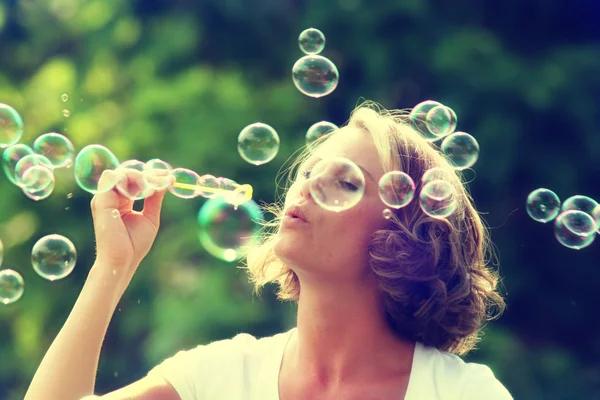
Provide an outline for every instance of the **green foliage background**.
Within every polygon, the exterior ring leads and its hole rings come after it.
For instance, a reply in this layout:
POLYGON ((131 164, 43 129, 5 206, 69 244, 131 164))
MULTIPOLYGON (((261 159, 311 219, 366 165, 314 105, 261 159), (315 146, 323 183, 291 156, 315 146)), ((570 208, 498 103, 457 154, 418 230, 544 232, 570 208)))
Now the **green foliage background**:
MULTIPOLYGON (((477 205, 490 226, 499 255, 508 307, 506 315, 486 328, 486 338, 468 360, 487 363, 517 399, 600 399, 600 334, 596 295, 600 276, 598 243, 580 251, 567 250, 554 240, 552 227, 529 220, 524 207, 527 194, 538 187, 549 187, 563 199, 581 193, 600 200, 600 122, 597 102, 600 94, 600 31, 595 20, 600 8, 594 1, 530 0, 526 1, 356 0, 85 0, 3 0, 0 4, 0 102, 16 107, 26 123, 22 143, 31 144, 38 135, 55 130, 68 136, 78 149, 95 142, 110 147, 120 160, 161 158, 177 166, 253 184, 256 200, 274 201, 276 173, 288 157, 303 144, 307 127, 323 119, 342 125, 361 97, 377 101, 388 108, 408 108, 425 99, 435 99, 453 108, 459 116, 459 129, 472 133, 480 142, 481 152, 470 187, 477 205), (319 100, 300 95, 291 81, 291 66, 301 55, 296 43, 299 32, 311 26, 321 29, 328 39, 324 53, 340 70, 340 86, 331 95, 319 100), (258 120, 274 126, 281 136, 281 151, 271 163, 257 168, 244 162, 236 152, 236 138, 243 127, 258 120), (70 96, 66 104, 60 100, 63 92, 70 96)), ((97 392, 104 393, 134 381, 178 349, 233 336, 242 331, 261 336, 283 331, 294 324, 294 307, 277 303, 269 289, 261 299, 253 298, 244 274, 233 266, 210 257, 197 242, 195 216, 203 200, 183 200, 169 195, 165 201, 162 231, 115 313, 105 342, 98 374, 97 392)), ((32 202, 0 175, 0 237, 6 246, 3 267, 16 269, 26 278, 25 296, 13 305, 0 307, 0 399, 21 399, 40 361, 71 310, 94 259, 94 239, 89 204, 91 196, 77 187, 69 170, 59 171, 55 193, 44 202, 32 202), (77 268, 67 279, 53 283, 42 280, 29 265, 31 246, 42 236, 52 233, 64 234, 75 243, 79 254, 77 268)))

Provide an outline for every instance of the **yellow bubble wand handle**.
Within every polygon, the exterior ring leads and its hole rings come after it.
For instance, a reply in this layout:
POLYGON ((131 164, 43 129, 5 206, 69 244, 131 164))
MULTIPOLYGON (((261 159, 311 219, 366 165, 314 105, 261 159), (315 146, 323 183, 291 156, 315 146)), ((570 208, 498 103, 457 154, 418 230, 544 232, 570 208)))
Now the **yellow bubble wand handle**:
POLYGON ((208 187, 204 186, 174 182, 173 186, 177 188, 196 191, 199 192, 212 193, 224 195, 234 194, 235 195, 241 195, 242 201, 237 204, 241 204, 251 199, 252 198, 253 190, 252 186, 248 184, 241 185, 232 190, 217 188, 208 187))

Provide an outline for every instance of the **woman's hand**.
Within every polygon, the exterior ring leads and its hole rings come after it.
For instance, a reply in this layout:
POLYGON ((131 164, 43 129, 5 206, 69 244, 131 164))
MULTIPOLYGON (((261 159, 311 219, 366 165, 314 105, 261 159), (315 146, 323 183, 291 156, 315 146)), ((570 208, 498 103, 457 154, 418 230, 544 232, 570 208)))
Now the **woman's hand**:
MULTIPOLYGON (((106 192, 97 193, 91 201, 91 205, 97 248, 97 256, 93 270, 101 270, 118 277, 124 286, 120 289, 125 290, 142 259, 147 255, 156 237, 160 223, 160 214, 165 190, 155 193, 144 200, 144 208, 142 212, 134 211, 133 206, 134 201, 124 196, 114 188, 106 192)), ((126 185, 130 188, 136 185, 141 186, 139 171, 125 170, 124 176, 119 176, 117 180, 127 179, 126 185)), ((117 181, 116 171, 105 171, 100 179, 99 187, 117 181)))

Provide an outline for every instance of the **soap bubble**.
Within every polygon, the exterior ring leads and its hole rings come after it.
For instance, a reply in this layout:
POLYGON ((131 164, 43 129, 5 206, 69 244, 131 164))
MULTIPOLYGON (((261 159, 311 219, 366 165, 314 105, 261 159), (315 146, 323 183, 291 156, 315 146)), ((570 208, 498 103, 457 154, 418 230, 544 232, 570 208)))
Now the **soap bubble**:
POLYGON ((199 190, 198 192, 200 196, 207 198, 213 198, 219 196, 220 182, 218 178, 214 176, 209 174, 205 174, 199 178, 197 185, 207 189, 205 190, 199 190), (215 189, 214 191, 209 189, 215 189))
POLYGON ((551 221, 557 217, 560 211, 560 201, 557 195, 552 190, 541 188, 531 192, 527 198, 526 209, 530 217, 536 221, 544 223, 551 221))
POLYGON ((437 107, 444 107, 441 103, 431 100, 427 100, 416 105, 411 111, 408 118, 412 126, 425 140, 430 141, 435 141, 440 138, 429 130, 427 122, 427 116, 429 112, 433 109, 437 107))
POLYGON ((121 163, 116 172, 122 174, 122 178, 118 180, 115 186, 118 191, 124 196, 132 200, 140 200, 149 197, 154 193, 154 189, 150 185, 144 175, 144 169, 145 163, 138 160, 129 160, 121 163))
POLYGON ((157 191, 167 189, 173 182, 171 165, 166 162, 159 159, 152 159, 145 164, 143 168, 144 172, 144 178, 149 187, 150 187, 157 191))
POLYGON ((262 123, 254 123, 244 128, 238 136, 238 149, 239 153, 244 160, 251 164, 258 165, 264 164, 272 160, 277 154, 280 144, 280 140, 276 131, 269 125, 262 123))
POLYGON ((298 60, 294 65, 292 71, 293 82, 300 92, 310 97, 319 98, 327 95, 334 91, 338 84, 339 77, 339 73, 335 64, 325 57, 318 55, 307 55, 298 60))
POLYGON ((326 121, 321 121, 314 124, 307 130, 306 135, 306 144, 311 143, 315 141, 321 137, 329 133, 338 129, 338 126, 330 122, 326 121))
POLYGON ((74 245, 68 238, 56 234, 52 234, 39 239, 33 247, 31 256, 33 267, 37 274, 46 279, 53 281, 67 277, 73 270, 76 263, 76 250, 74 245))
POLYGON ((15 178, 18 186, 25 188, 31 188, 35 190, 43 189, 47 185, 49 184, 50 180, 48 179, 49 175, 53 175, 51 162, 45 156, 37 154, 30 154, 21 158, 15 167, 15 178))
POLYGON ((325 158, 316 163, 310 172, 309 190, 313 198, 318 205, 327 210, 337 212, 349 209, 358 203, 363 198, 365 187, 365 179, 362 171, 355 163, 345 157, 325 158))
POLYGON ((18 185, 17 177, 15 173, 15 168, 19 161, 25 156, 34 154, 33 150, 29 146, 22 144, 15 144, 5 149, 2 155, 2 167, 7 177, 13 184, 18 185))
POLYGON ((463 132, 456 132, 446 137, 442 143, 440 148, 444 152, 455 169, 461 170, 473 166, 477 161, 479 154, 479 145, 475 138, 468 134, 463 132))
POLYGON ((409 204, 413 200, 415 189, 415 183, 409 175, 400 171, 390 171, 382 176, 379 182, 379 196, 384 203, 390 207, 397 208, 401 208, 409 204))
POLYGON ((451 108, 441 105, 434 107, 426 113, 426 125, 429 132, 439 139, 444 137, 454 132, 457 125, 457 117, 455 113, 451 108))
POLYGON ((423 186, 420 195, 420 206, 424 213, 434 218, 445 218, 451 215, 457 209, 457 194, 453 185, 443 180, 433 180, 423 186))
POLYGON ((388 220, 393 216, 393 211, 391 211, 391 210, 387 208, 383 210, 382 214, 385 219, 388 220))
POLYGON ((318 54, 324 49, 325 45, 325 37, 323 33, 319 30, 315 28, 310 28, 303 31, 299 36, 298 40, 301 51, 306 54, 318 54))
POLYGON ((257 243, 260 224, 263 220, 263 215, 258 205, 252 200, 243 203, 236 209, 221 197, 206 200, 198 214, 198 236, 201 244, 209 254, 222 260, 231 262, 241 258, 245 247, 253 245, 257 243))
POLYGON ((67 102, 69 98, 67 94, 65 93, 61 95, 61 98, 62 102, 67 102))
POLYGON ((423 174, 422 179, 423 184, 426 184, 434 180, 447 180, 448 176, 447 177, 447 173, 443 168, 439 167, 434 167, 429 169, 423 174))
POLYGON ((167 189, 176 196, 185 199, 190 199, 198 196, 201 194, 195 186, 197 186, 200 179, 199 175, 195 172, 191 170, 184 168, 176 168, 171 171, 175 179, 174 184, 167 189), (177 183, 183 186, 188 185, 193 187, 186 188, 176 187, 177 183))
POLYGON ((6 148, 18 142, 23 134, 23 122, 21 117, 16 110, 8 105, 0 103, 0 148, 6 148))
POLYGON ((0 270, 0 302, 6 305, 13 303, 19 300, 22 296, 24 292, 24 281, 21 275, 17 272, 11 269, 7 269, 3 270, 0 270))
POLYGON ((581 249, 590 245, 595 240, 597 226, 592 216, 582 211, 576 210, 568 210, 560 214, 555 221, 555 236, 560 243, 565 246, 572 249, 581 249))
POLYGON ((68 167, 72 164, 75 153, 74 147, 70 140, 64 136, 53 132, 42 135, 36 139, 33 145, 33 150, 37 153, 43 155, 49 159, 53 167, 56 168, 68 167))
POLYGON ((591 198, 586 196, 580 195, 572 196, 565 200, 562 206, 561 211, 577 210, 586 213, 591 216, 593 215, 594 209, 598 206, 598 202, 591 198))
POLYGON ((49 177, 50 179, 49 183, 44 185, 38 185, 38 187, 30 188, 23 187, 22 190, 25 195, 34 201, 38 201, 43 200, 49 197, 53 192, 55 188, 55 178, 54 174, 50 173, 49 177))
POLYGON ((85 147, 80 151, 75 160, 74 173, 77 184, 84 190, 94 194, 99 191, 101 192, 110 190, 115 185, 108 187, 98 188, 98 183, 102 174, 106 170, 116 170, 119 165, 119 161, 110 150, 103 146, 99 145, 90 145, 85 147))
POLYGON ((71 114, 70 110, 66 109, 63 110, 63 115, 65 118, 69 118, 71 114))

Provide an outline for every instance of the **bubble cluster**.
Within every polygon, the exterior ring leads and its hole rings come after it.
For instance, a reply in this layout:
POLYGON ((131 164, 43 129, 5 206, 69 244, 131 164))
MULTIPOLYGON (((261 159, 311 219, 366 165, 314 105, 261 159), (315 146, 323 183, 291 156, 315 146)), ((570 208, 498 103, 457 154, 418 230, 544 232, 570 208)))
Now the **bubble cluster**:
POLYGON ((555 238, 563 245, 572 249, 581 249, 590 245, 595 239, 597 227, 596 223, 590 215, 582 211, 576 210, 569 210, 561 213, 555 220, 555 238))
POLYGON ((310 28, 303 31, 299 36, 298 41, 300 50, 307 55, 316 54, 320 53, 324 49, 325 45, 325 37, 323 33, 319 30, 315 28, 310 28))
POLYGON ((308 55, 299 59, 294 65, 292 69, 292 75, 294 84, 300 92, 310 97, 319 98, 327 95, 333 92, 338 85, 339 77, 339 73, 337 68, 334 63, 327 58, 319 55, 308 55))
POLYGON ((554 220, 558 215, 560 211, 560 199, 553 191, 544 188, 540 188, 531 192, 527 198, 526 205, 526 210, 530 217, 536 221, 544 223, 554 220))
POLYGON ((73 145, 70 140, 63 135, 53 132, 47 133, 38 137, 33 144, 33 150, 38 154, 45 156, 50 161, 53 168, 57 168, 70 167, 73 161, 75 154, 75 150, 73 145))
POLYGON ((11 269, 7 269, 3 270, 0 270, 0 302, 6 305, 13 303, 19 300, 22 296, 24 292, 24 281, 21 275, 17 272, 11 269))
POLYGON ((440 147, 447 157, 454 168, 460 170, 469 168, 475 164, 479 156, 479 145, 474 137, 464 132, 455 132, 444 139, 440 147))
POLYGON ((201 244, 206 251, 215 257, 225 261, 231 262, 241 258, 245 246, 249 246, 257 243, 257 235, 260 229, 260 224, 263 220, 263 216, 257 204, 252 200, 242 203, 237 209, 219 196, 206 201, 200 209, 197 217, 198 225, 198 237, 201 244))
POLYGON ((66 237, 56 234, 52 234, 39 239, 33 247, 31 255, 31 259, 33 267, 36 273, 42 277, 51 281, 59 280, 69 275, 75 267, 77 255, 74 244, 66 237))
POLYGON ((262 123, 255 123, 245 127, 240 133, 238 137, 238 151, 242 158, 249 163, 258 166, 266 163, 272 160, 277 154, 279 149, 280 143, 279 137, 276 131, 269 125, 262 123))
POLYGON ((353 162, 346 157, 339 157, 325 158, 316 163, 312 168, 310 172, 309 183, 309 189, 313 199, 321 207, 326 210, 337 212, 346 210, 356 205, 363 198, 365 187, 365 178, 360 168, 353 162))
POLYGON ((383 175, 379 181, 379 195, 382 201, 388 206, 394 208, 401 208, 409 204, 413 200, 415 189, 415 184, 412 178, 407 174, 401 171, 392 171, 383 175))
POLYGON ((409 115, 409 120, 413 128, 426 140, 431 142, 436 141, 454 132, 457 125, 457 118, 455 113, 451 108, 447 107, 440 103, 432 100, 427 100, 416 105, 411 111, 409 115))
POLYGON ((321 137, 329 133, 338 129, 338 126, 330 122, 326 121, 321 121, 314 124, 307 130, 306 135, 306 144, 311 143, 315 141, 321 137))
POLYGON ((74 171, 76 181, 80 188, 90 193, 94 194, 99 191, 106 191, 112 189, 113 186, 105 188, 98 188, 98 184, 102 175, 105 170, 116 170, 120 163, 114 154, 107 148, 101 145, 96 144, 86 146, 80 151, 75 160, 74 171))
POLYGON ((15 109, 8 105, 0 103, 0 148, 5 148, 18 142, 23 134, 23 121, 20 115, 15 109))
POLYGON ((437 180, 432 180, 423 186, 420 193, 420 206, 424 213, 434 218, 445 218, 453 214, 457 207, 457 194, 453 185, 446 181, 435 179, 437 180))

